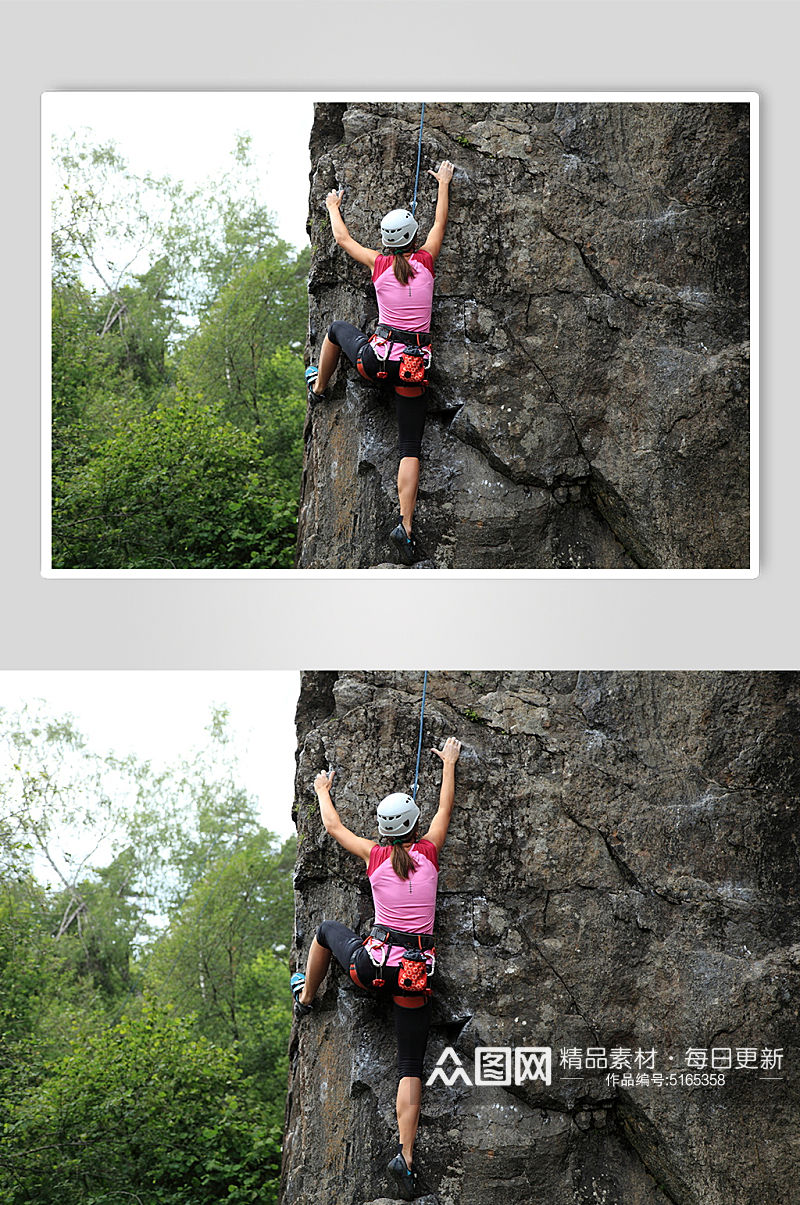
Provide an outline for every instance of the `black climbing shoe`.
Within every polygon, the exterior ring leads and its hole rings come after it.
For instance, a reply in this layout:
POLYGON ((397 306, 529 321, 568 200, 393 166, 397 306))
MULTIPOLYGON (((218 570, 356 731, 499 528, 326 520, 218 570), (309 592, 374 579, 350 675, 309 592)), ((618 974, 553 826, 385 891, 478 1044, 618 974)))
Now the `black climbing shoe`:
POLYGON ((402 1148, 398 1148, 398 1154, 387 1164, 387 1172, 397 1185, 402 1200, 412 1200, 419 1194, 416 1171, 413 1167, 409 1169, 402 1153, 402 1148))
POLYGON ((316 382, 318 375, 318 367, 311 365, 305 371, 305 378, 307 389, 307 397, 308 401, 311 405, 321 402, 327 401, 327 396, 324 392, 320 393, 315 393, 313 387, 316 382))
POLYGON ((389 539, 397 549, 403 564, 410 566, 422 558, 421 552, 413 535, 408 536, 401 520, 395 528, 390 532, 389 539))
POLYGON ((294 1011, 295 1015, 298 1019, 306 1016, 313 1011, 313 1005, 308 1005, 301 1002, 299 996, 305 984, 305 975, 301 972, 296 972, 291 976, 290 983, 291 990, 294 998, 294 1011))

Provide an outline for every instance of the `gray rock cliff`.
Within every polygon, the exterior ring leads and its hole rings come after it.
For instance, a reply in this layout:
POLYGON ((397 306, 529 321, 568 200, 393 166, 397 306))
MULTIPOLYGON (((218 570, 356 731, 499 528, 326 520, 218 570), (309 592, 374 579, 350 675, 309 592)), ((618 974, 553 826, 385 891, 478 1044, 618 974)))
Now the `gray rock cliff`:
MULTIPOLYGON (((454 733, 463 741, 452 824, 441 858, 437 920, 437 986, 425 1077, 450 1046, 473 1077, 476 1047, 552 1047, 553 1081, 487 1087, 437 1083, 425 1088, 416 1153, 427 1178, 428 1205, 667 1205, 788 1205, 797 1200, 800 1160, 798 827, 800 674, 448 672, 430 675, 423 749, 454 733), (590 1047, 656 1050, 655 1071, 684 1065, 688 1048, 783 1049, 780 1068, 730 1069, 724 1086, 607 1084, 605 1070, 560 1068, 560 1051, 590 1047)), ((374 836, 374 808, 384 794, 412 785, 422 675, 350 672, 305 674, 298 710, 296 964, 303 965, 317 923, 331 917, 367 933, 372 904, 363 865, 324 833, 311 786, 317 770, 337 766, 334 799, 346 826, 374 836)), ((390 1197, 382 1169, 394 1150, 395 1042, 390 1018, 378 1001, 357 992, 344 972, 332 967, 312 1015, 293 1026, 281 1205, 364 1204, 390 1197)), ((438 805, 438 759, 425 755, 418 794, 424 823, 438 805)))
MULTIPOLYGON (((435 565, 444 568, 732 568, 749 563, 748 256, 749 112, 745 103, 547 103, 426 104, 417 216, 423 233, 432 225, 436 185, 424 172, 446 158, 456 163, 448 231, 438 264, 432 326, 435 339, 417 530, 435 565)), ((343 216, 356 240, 377 248, 380 216, 397 205, 411 205, 420 111, 418 104, 352 102, 317 104, 311 141, 309 359, 316 361, 324 333, 335 317, 365 328, 378 315, 369 273, 335 246, 324 203, 328 190, 344 186, 343 216)), ((392 400, 349 370, 340 371, 331 402, 308 413, 298 544, 298 567, 359 568, 387 562, 385 535, 395 515, 396 436, 392 400)))

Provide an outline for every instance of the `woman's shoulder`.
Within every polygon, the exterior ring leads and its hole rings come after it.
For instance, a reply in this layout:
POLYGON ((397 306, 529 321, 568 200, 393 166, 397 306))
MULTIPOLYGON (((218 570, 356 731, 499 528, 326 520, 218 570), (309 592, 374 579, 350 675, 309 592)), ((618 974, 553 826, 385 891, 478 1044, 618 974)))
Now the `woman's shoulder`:
POLYGON ((381 274, 392 265, 394 256, 386 256, 378 252, 372 272, 372 282, 376 281, 381 274))
POLYGON ((376 842, 371 848, 367 868, 367 874, 371 875, 379 865, 391 856, 391 846, 382 845, 376 842))
POLYGON ((417 850, 431 862, 438 871, 439 867, 438 858, 438 852, 436 847, 433 842, 426 838, 422 838, 416 842, 413 848, 417 850))
POLYGON ((434 261, 431 252, 421 249, 412 253, 411 260, 419 263, 426 267, 433 275, 434 269, 434 261))

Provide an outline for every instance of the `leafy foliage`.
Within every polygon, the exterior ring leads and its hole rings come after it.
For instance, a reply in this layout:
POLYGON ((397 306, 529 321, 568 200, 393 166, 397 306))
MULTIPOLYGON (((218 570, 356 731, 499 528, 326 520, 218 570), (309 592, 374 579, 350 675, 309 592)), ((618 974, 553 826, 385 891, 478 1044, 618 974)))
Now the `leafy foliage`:
POLYGON ((257 199, 260 191, 246 136, 239 136, 228 176, 192 190, 177 181, 135 176, 114 145, 96 146, 83 139, 53 150, 61 183, 53 202, 52 419, 53 472, 53 565, 57 568, 273 568, 293 565, 305 410, 302 347, 305 338, 308 249, 298 254, 275 234, 272 215, 257 199))
POLYGON ((280 1166, 280 1128, 269 1122, 265 1106, 246 1085, 234 1054, 192 1034, 190 1022, 145 1004, 140 1013, 78 1043, 40 1081, 7 1105, 0 1176, 0 1202, 15 1205, 34 1200, 43 1205, 96 1205, 135 1199, 166 1205, 197 1205, 224 1200, 231 1205, 276 1200, 274 1185, 280 1166))
POLYGON ((180 337, 181 320, 203 312, 223 287, 245 264, 257 262, 276 239, 273 215, 260 200, 263 185, 252 157, 250 136, 237 135, 228 173, 191 189, 181 181, 134 173, 115 144, 98 145, 86 130, 63 142, 53 141, 52 152, 56 181, 52 203, 52 248, 54 281, 59 284, 79 278, 112 300, 123 286, 157 263, 167 264, 172 296, 173 336, 180 337))
POLYGON ((291 1018, 287 956, 291 936, 294 839, 282 844, 259 824, 254 802, 240 786, 224 709, 214 711, 203 751, 166 771, 155 772, 147 763, 93 751, 69 718, 52 717, 40 707, 0 715, 5 770, 0 771, 0 828, 4 841, 0 870, 0 1205, 141 1201, 183 1205, 212 1201, 269 1202, 276 1200, 291 1018), (40 881, 43 867, 54 881, 40 881))
POLYGON ((267 408, 276 400, 299 395, 303 399, 303 368, 298 356, 299 332, 305 328, 307 306, 305 289, 310 257, 306 250, 295 261, 285 243, 276 243, 257 263, 246 268, 225 285, 205 314, 197 334, 188 341, 181 363, 179 380, 192 390, 200 391, 208 401, 221 403, 227 416, 247 428, 269 426, 267 408))
POLYGON ((196 399, 183 398, 175 406, 163 406, 129 424, 97 448, 89 461, 58 482, 53 518, 54 566, 80 568, 255 568, 292 565, 297 506, 293 483, 281 480, 280 471, 291 457, 265 454, 257 435, 225 421, 220 404, 209 406, 196 399))
POLYGON ((291 932, 293 913, 292 867, 295 855, 294 840, 274 851, 272 835, 261 831, 244 840, 234 854, 214 860, 173 917, 168 931, 153 949, 146 966, 145 988, 183 1011, 191 1011, 201 1034, 225 1046, 233 1044, 239 1049, 244 1072, 257 1078, 262 1098, 276 1102, 283 1099, 288 1071, 286 1037, 291 1021, 291 999, 286 990, 289 946, 284 937, 291 932))

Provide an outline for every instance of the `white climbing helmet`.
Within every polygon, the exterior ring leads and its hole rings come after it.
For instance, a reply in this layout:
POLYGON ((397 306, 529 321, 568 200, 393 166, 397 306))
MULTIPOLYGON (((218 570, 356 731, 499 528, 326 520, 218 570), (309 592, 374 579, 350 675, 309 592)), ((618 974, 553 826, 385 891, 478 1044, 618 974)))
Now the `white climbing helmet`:
POLYGON ((411 243, 418 229, 418 224, 413 215, 406 209, 397 209, 386 214, 381 222, 382 245, 386 247, 403 247, 411 243))
POLYGON ((420 810, 411 795, 399 792, 391 794, 382 800, 377 809, 378 825, 379 833, 383 836, 398 837, 410 832, 414 827, 420 814, 420 810))

